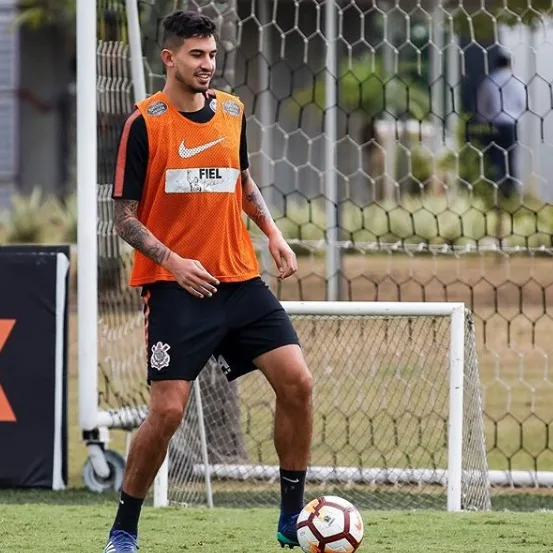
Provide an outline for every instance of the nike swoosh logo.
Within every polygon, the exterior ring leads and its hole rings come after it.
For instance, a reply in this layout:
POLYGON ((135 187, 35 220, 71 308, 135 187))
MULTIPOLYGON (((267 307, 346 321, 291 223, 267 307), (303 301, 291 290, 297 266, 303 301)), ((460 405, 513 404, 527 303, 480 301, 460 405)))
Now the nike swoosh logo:
POLYGON ((299 479, 290 479, 286 477, 283 476, 282 479, 292 483, 299 483, 299 479))
POLYGON ((223 141, 225 137, 221 137, 221 138, 193 148, 188 148, 185 146, 184 139, 180 144, 178 153, 181 158, 189 158, 194 156, 209 149, 210 148, 223 141))

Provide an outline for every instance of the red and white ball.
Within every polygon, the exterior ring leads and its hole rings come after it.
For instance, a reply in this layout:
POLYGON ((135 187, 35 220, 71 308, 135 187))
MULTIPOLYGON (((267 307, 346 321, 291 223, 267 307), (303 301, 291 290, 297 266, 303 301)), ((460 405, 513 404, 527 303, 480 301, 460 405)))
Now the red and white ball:
POLYGON ((364 535, 364 526, 362 518, 357 508, 345 499, 335 496, 323 496, 309 502, 300 513, 297 524, 299 544, 305 553, 352 553, 356 551, 361 543, 364 535))

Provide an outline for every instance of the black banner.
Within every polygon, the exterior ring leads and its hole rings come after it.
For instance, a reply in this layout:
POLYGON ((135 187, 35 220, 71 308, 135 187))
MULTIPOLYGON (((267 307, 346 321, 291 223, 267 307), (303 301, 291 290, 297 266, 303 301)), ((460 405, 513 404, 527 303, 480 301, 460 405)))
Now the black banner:
POLYGON ((2 247, 0 251, 0 445, 0 488, 33 487, 63 489, 67 481, 67 311, 67 291, 69 260, 69 247, 2 247))

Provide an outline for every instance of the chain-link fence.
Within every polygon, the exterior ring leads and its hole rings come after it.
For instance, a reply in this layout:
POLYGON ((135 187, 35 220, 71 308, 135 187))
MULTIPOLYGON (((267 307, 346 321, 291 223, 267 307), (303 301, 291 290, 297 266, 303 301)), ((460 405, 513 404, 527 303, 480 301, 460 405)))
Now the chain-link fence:
MULTIPOLYGON (((265 277, 281 299, 321 299, 413 301, 463 301, 474 314, 482 390, 489 469, 512 471, 521 487, 553 486, 553 408, 548 400, 553 387, 550 332, 552 317, 549 306, 553 224, 550 184, 553 169, 551 135, 553 131, 551 5, 543 0, 489 2, 452 0, 379 2, 373 1, 182 1, 143 0, 139 1, 147 88, 152 92, 163 85, 163 71, 159 59, 161 17, 175 7, 200 10, 215 18, 222 33, 215 86, 232 90, 246 103, 251 170, 282 230, 299 255, 299 274, 286 282, 277 282, 270 258, 262 257, 265 277)), ((251 229, 260 247, 264 244, 256 228, 251 229)))

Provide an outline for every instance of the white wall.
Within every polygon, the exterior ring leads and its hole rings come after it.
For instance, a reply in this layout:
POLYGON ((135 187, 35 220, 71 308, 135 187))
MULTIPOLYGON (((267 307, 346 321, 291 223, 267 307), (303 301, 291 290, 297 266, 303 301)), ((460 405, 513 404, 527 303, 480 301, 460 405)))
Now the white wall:
POLYGON ((553 19, 548 19, 546 24, 533 30, 523 25, 512 28, 502 28, 500 32, 501 43, 512 53, 514 74, 528 86, 529 110, 524 116, 521 122, 521 145, 520 149, 522 175, 525 182, 542 200, 553 201, 553 92, 552 88, 553 84, 553 19))
POLYGON ((18 104, 15 92, 18 86, 18 78, 19 62, 17 53, 18 49, 18 31, 13 29, 13 24, 16 14, 14 0, 0 0, 0 210, 8 205, 10 197, 13 191, 13 184, 17 177, 18 139, 18 104))

